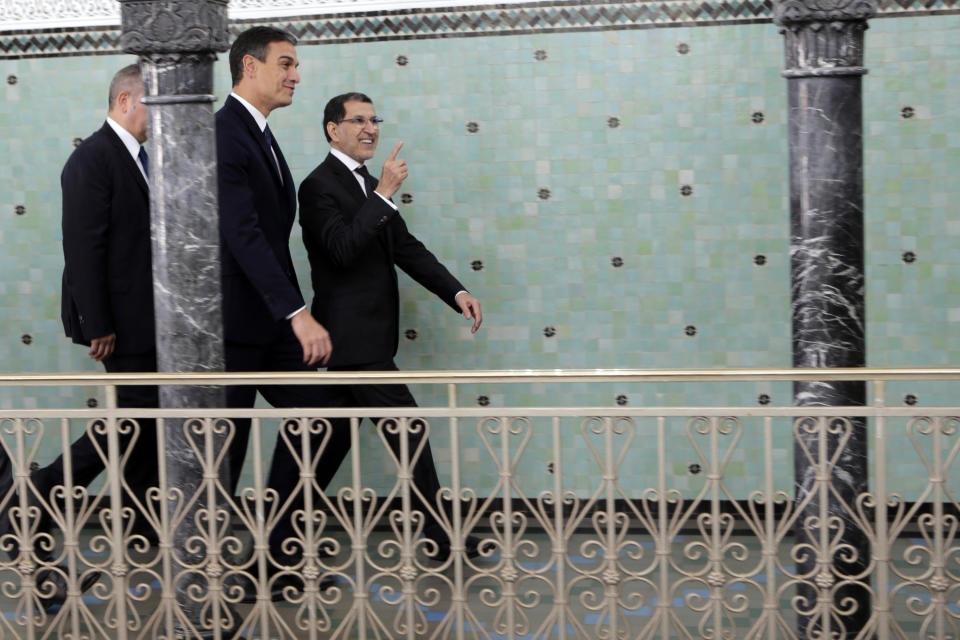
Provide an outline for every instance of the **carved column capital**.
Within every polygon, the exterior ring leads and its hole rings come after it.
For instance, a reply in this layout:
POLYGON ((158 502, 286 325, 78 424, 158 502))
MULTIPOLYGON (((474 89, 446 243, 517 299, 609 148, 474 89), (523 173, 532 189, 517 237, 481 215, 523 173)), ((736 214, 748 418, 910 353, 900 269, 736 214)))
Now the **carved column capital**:
POLYGON ((227 0, 120 0, 122 25, 121 48, 126 52, 140 55, 224 51, 229 48, 228 31, 227 0))
POLYGON ((794 23, 848 21, 864 21, 874 16, 877 12, 877 5, 876 0, 777 0, 774 4, 774 18, 777 23, 784 26, 794 23))
POLYGON ((790 77, 845 75, 862 75, 867 72, 863 66, 864 33, 868 27, 867 20, 877 14, 877 0, 774 0, 774 18, 786 40, 786 70, 783 75, 790 77))

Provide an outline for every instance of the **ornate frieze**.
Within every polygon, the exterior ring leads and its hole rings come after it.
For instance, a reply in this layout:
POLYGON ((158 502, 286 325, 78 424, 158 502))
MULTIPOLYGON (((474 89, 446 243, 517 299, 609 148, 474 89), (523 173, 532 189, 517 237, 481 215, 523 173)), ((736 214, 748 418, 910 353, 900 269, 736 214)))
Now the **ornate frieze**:
POLYGON ((864 33, 867 28, 867 20, 877 14, 877 0, 781 0, 774 3, 774 21, 782 27, 780 31, 786 38, 786 77, 810 75, 855 75, 867 73, 863 66, 864 33))
POLYGON ((774 3, 774 13, 776 22, 782 25, 796 23, 816 22, 823 23, 852 20, 865 20, 877 14, 877 5, 876 0, 781 0, 774 3))
POLYGON ((229 46, 227 35, 227 0, 176 0, 161 3, 150 0, 121 0, 122 33, 120 41, 121 48, 125 51, 138 54, 209 51, 225 51, 229 46))
MULTIPOLYGON (((294 0, 229 0, 227 12, 234 36, 251 23, 278 23, 295 35, 301 45, 397 40, 609 30, 767 23, 773 21, 776 0, 633 0, 629 2, 610 2, 602 0, 501 0, 497 2, 434 0, 319 0, 301 3, 294 0)), ((92 55, 120 52, 120 3, 115 0, 0 0, 0 58, 92 55)), ((805 9, 802 2, 783 2, 781 26, 791 31, 790 39, 809 53, 804 71, 824 75, 850 73, 862 55, 863 34, 843 16, 857 17, 863 7, 874 3, 843 1, 830 6, 814 5, 805 9), (839 28, 850 32, 837 34, 823 30, 839 28)), ((878 0, 878 17, 960 14, 960 0, 938 0, 936 7, 930 7, 928 0, 878 0)))
POLYGON ((29 28, 40 28, 70 26, 115 25, 119 22, 119 6, 117 0, 8 0, 0 4, 0 29, 29 28))
MULTIPOLYGON (((122 0, 2 0, 0 4, 0 30, 70 27, 115 26, 120 23, 120 5, 122 0)), ((231 20, 263 19, 348 12, 361 12, 433 7, 448 7, 463 3, 441 0, 229 0, 229 16, 231 20)), ((498 5, 519 3, 527 0, 497 0, 498 5)), ((490 5, 490 2, 474 2, 475 5, 490 5)))

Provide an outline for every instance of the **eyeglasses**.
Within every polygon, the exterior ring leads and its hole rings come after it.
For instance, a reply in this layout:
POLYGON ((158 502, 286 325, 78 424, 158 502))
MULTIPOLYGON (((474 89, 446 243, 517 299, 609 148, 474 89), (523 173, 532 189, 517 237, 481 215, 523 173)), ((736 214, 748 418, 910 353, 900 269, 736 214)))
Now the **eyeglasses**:
POLYGON ((376 116, 368 119, 359 115, 358 117, 341 119, 338 123, 348 122, 364 128, 368 122, 375 128, 379 128, 383 121, 382 117, 376 116))

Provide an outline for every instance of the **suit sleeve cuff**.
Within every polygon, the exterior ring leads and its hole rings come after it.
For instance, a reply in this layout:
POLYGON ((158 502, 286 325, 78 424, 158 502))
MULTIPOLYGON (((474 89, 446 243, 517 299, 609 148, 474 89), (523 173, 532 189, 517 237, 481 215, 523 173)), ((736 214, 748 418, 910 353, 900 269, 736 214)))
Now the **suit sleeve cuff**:
POLYGON ((302 306, 298 309, 289 314, 285 317, 286 320, 290 320, 295 316, 306 309, 306 305, 302 306))
POLYGON ((396 205, 388 199, 383 197, 382 195, 375 191, 373 192, 378 196, 388 205, 395 211, 399 210, 398 209, 396 205))

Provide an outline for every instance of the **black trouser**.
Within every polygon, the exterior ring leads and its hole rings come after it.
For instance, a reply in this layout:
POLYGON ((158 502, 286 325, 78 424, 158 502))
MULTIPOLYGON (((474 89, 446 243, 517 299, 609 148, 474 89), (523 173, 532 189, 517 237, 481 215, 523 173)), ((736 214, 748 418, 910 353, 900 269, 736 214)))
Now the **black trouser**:
MULTIPOLYGON (((330 385, 325 388, 329 402, 338 407, 416 407, 417 403, 406 385, 374 385, 330 385)), ((341 465, 351 446, 349 419, 330 420, 331 428, 330 439, 316 465, 316 481, 320 490, 325 490, 341 465)), ((424 444, 412 470, 413 483, 425 499, 437 510, 440 485, 429 441, 424 444)), ((441 526, 425 507, 415 492, 412 508, 424 513, 424 535, 442 544, 448 544, 448 539, 441 526)), ((395 363, 390 361, 358 365, 329 367, 328 371, 397 371, 395 363)), ((271 548, 278 548, 283 539, 294 535, 293 523, 285 517, 271 533, 271 548)), ((287 449, 278 445, 271 468, 271 486, 274 486, 274 471, 282 469, 289 464, 296 464, 287 449)), ((408 450, 412 456, 423 438, 423 423, 416 419, 411 426, 419 426, 419 432, 408 434, 408 450)), ((386 429, 384 435, 396 458, 400 459, 401 435, 386 429)), ((298 493, 287 514, 303 508, 302 493, 298 493)), ((317 451, 326 430, 313 438, 311 451, 317 451)), ((375 423, 380 418, 371 418, 375 423)))
MULTIPOLYGON (((266 344, 254 345, 231 342, 225 343, 227 371, 317 371, 303 363, 302 347, 290 328, 289 322, 279 326, 274 340, 266 344)), ((331 406, 326 388, 321 385, 249 385, 228 387, 226 393, 227 405, 231 408, 252 408, 258 390, 267 402, 278 408, 321 408, 331 406)), ((266 487, 276 490, 279 504, 283 505, 295 491, 300 478, 301 464, 294 458, 279 432, 266 487)), ((251 419, 234 419, 235 433, 228 450, 227 460, 229 475, 224 484, 231 494, 235 497, 248 444, 251 419)), ((292 555, 283 553, 280 546, 284 538, 293 537, 288 518, 284 516, 279 527, 282 533, 271 532, 271 554, 283 564, 290 564, 292 555)), ((293 507, 286 512, 291 513, 303 505, 302 492, 297 492, 293 507)), ((311 451, 317 451, 319 440, 311 439, 311 451)), ((319 410, 309 414, 321 414, 319 410)))
MULTIPOLYGON (((139 419, 140 433, 135 443, 124 471, 124 477, 138 495, 147 486, 156 486, 158 478, 156 439, 156 425, 154 419, 139 419)), ((87 487, 106 467, 92 439, 85 434, 71 445, 73 472, 73 483, 87 487)), ((103 361, 106 372, 113 373, 156 372, 156 356, 154 352, 146 354, 114 354, 103 361)), ((117 406, 121 408, 159 408, 158 388, 154 386, 123 386, 117 386, 117 406)), ((62 455, 52 463, 38 472, 45 479, 56 479, 59 484, 64 478, 62 455)), ((94 435, 103 452, 107 453, 107 440, 104 436, 94 435)), ((132 434, 121 434, 121 451, 125 451, 132 434)))
MULTIPOLYGON (((257 372, 286 371, 316 372, 316 368, 304 365, 302 348, 287 323, 278 329, 276 339, 267 344, 253 345, 227 341, 226 346, 226 371, 257 372)), ((253 408, 258 391, 271 406, 278 408, 320 408, 330 406, 326 389, 320 385, 245 385, 227 387, 226 398, 228 408, 253 408)), ((247 449, 250 427, 250 419, 234 419, 235 434, 228 450, 229 477, 225 483, 231 495, 235 496, 247 449)), ((299 468, 291 457, 276 469, 278 485, 273 484, 273 469, 268 486, 281 491, 296 484, 289 485, 289 478, 299 479, 299 468)), ((282 453, 288 448, 282 443, 279 434, 274 454, 276 460, 278 449, 282 453)), ((280 493, 281 500, 290 493, 280 493)))
MULTIPOLYGON (((156 438, 156 424, 154 419, 138 419, 139 432, 122 473, 131 493, 124 491, 122 498, 124 505, 133 509, 135 521, 133 532, 147 535, 152 540, 157 534, 144 517, 142 508, 136 505, 133 496, 145 507, 149 488, 158 484, 158 468, 156 438)), ((75 486, 88 486, 106 467, 103 457, 109 453, 107 437, 96 425, 71 444, 72 482, 75 486)), ((151 352, 143 354, 114 354, 102 361, 108 373, 151 372, 156 371, 156 353, 151 352)), ((158 408, 159 402, 157 386, 139 386, 117 386, 117 405, 121 408, 158 408)), ((50 501, 52 488, 65 483, 64 455, 60 455, 50 464, 33 472, 31 476, 38 492, 50 501)), ((126 451, 133 436, 132 424, 124 420, 118 424, 121 456, 126 451)), ((49 527, 49 514, 43 513, 41 526, 45 529, 49 527)), ((3 525, 10 526, 5 517, 3 525)))

